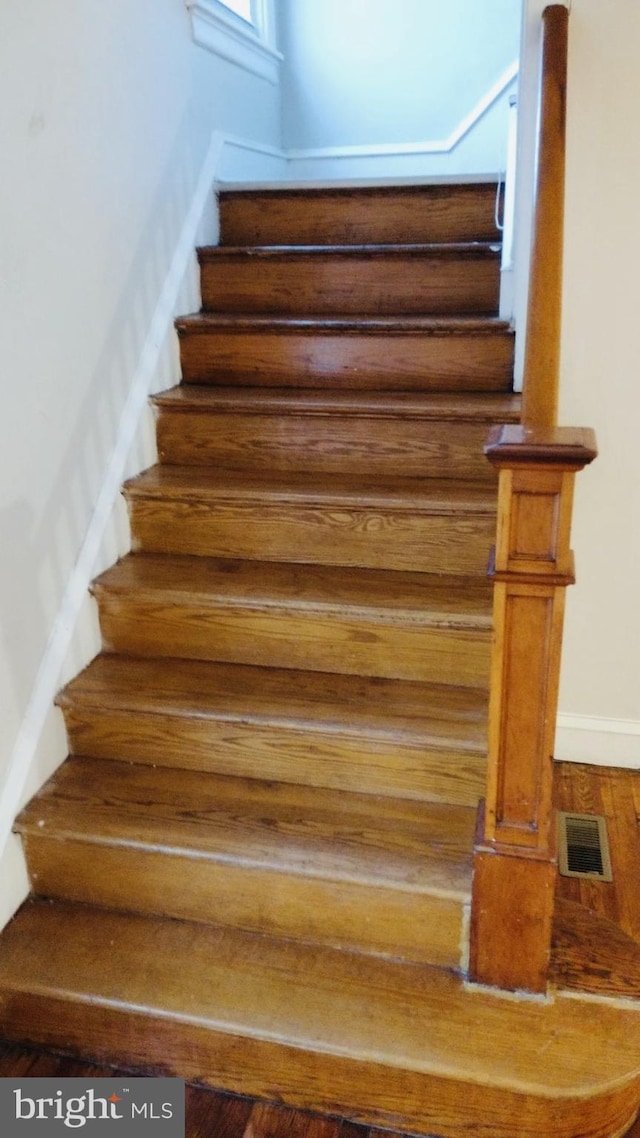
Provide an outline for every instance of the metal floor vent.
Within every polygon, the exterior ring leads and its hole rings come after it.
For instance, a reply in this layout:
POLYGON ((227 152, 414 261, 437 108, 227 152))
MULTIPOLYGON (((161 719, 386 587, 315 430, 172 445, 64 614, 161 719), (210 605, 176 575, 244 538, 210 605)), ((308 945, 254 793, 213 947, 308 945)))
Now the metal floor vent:
POLYGON ((609 882, 613 880, 605 820, 604 816, 558 812, 558 839, 559 871, 561 875, 569 877, 590 878, 609 882))

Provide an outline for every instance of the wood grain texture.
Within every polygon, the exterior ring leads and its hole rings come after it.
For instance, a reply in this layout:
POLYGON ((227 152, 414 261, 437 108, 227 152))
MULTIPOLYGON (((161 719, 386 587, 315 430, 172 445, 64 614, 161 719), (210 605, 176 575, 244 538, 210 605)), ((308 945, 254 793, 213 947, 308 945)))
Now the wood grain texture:
POLYGON ((379 419, 425 422, 482 423, 486 431, 496 423, 519 424, 521 412, 521 397, 516 394, 422 392, 418 391, 352 391, 335 388, 313 389, 304 388, 234 387, 192 385, 181 383, 153 397, 153 403, 178 413, 198 410, 232 414, 258 414, 262 416, 333 417, 355 420, 363 418, 372 423, 379 419))
MULTIPOLYGON (((319 1132, 323 1138, 409 1138, 399 1132, 366 1127, 340 1118, 313 1115, 274 1103, 258 1102, 201 1086, 187 1084, 185 1091, 185 1138, 256 1138, 256 1126, 263 1128, 267 1120, 269 1138, 316 1138, 319 1132)), ((141 1077, 154 1074, 148 1070, 101 1066, 85 1059, 38 1051, 0 1042, 0 1076, 7 1078, 40 1077, 110 1078, 130 1076, 141 1077)), ((640 1131, 636 1123, 624 1138, 638 1138, 640 1131)))
POLYGON ((597 457, 595 433, 587 428, 528 426, 524 424, 507 423, 493 426, 484 449, 488 460, 497 467, 510 466, 534 469, 542 465, 561 464, 564 469, 576 471, 582 469, 597 457))
MULTIPOLYGON (((612 883, 607 883, 559 877, 554 929, 552 982, 560 988, 571 988, 603 994, 637 997, 638 946, 607 915, 618 911, 608 898, 616 892, 616 884, 634 871, 631 865, 612 883), (565 894, 577 889, 584 891, 586 906, 563 900, 565 894)), ((640 780, 637 773, 575 764, 556 764, 556 802, 560 808, 582 812, 607 813, 601 794, 603 784, 610 784, 619 807, 626 801, 640 803, 640 780)), ((187 1087, 187 1138, 245 1138, 245 1129, 253 1108, 252 1101, 199 1087, 187 1087)), ((4 1077, 56 1076, 63 1077, 97 1077, 111 1075, 111 1069, 64 1056, 44 1054, 0 1043, 0 1074, 4 1077)), ((272 1138, 290 1138, 291 1126, 297 1136, 304 1125, 302 1112, 293 1113, 286 1107, 271 1105, 268 1115, 272 1138)), ((390 1132, 362 1128, 353 1123, 331 1119, 337 1138, 381 1138, 390 1132)), ((613 857, 617 859, 617 832, 611 832, 613 857)), ((636 1123, 625 1138, 638 1138, 639 1128, 636 1123)), ((154 1072, 147 1067, 134 1072, 138 1075, 154 1072)), ((640 908, 640 898, 636 895, 636 909, 640 908)), ((640 845, 640 834, 636 834, 636 846, 640 845)))
POLYGON ((179 553, 270 561, 285 561, 470 575, 485 571, 495 523, 495 502, 490 489, 474 483, 448 483, 443 481, 400 479, 380 484, 366 479, 296 475, 268 477, 241 471, 213 472, 207 468, 157 466, 125 485, 130 507, 134 548, 148 552, 179 553))
POLYGON ((85 1058, 81 1060, 72 1056, 24 1048, 0 1041, 0 1077, 16 1079, 29 1078, 64 1078, 77 1077, 96 1078, 112 1076, 113 1068, 96 1064, 85 1058))
POLYGON ((616 892, 620 915, 620 925, 636 942, 640 943, 640 911, 637 884, 640 879, 640 847, 638 841, 638 821, 632 795, 631 784, 634 779, 634 771, 617 772, 604 782, 601 793, 611 844, 614 851, 612 869, 616 877, 616 892))
POLYGON ((339 320, 262 317, 244 318, 206 314, 177 320, 183 378, 188 382, 246 386, 336 387, 353 390, 390 390, 511 392, 512 386, 514 334, 506 323, 489 318, 419 317, 339 320))
POLYGON ((259 609, 291 605, 303 612, 318 613, 328 617, 348 613, 373 620, 379 614, 380 624, 408 621, 422 622, 425 626, 445 625, 452 629, 491 630, 491 586, 483 577, 446 576, 415 572, 399 572, 319 565, 300 565, 289 562, 260 562, 174 555, 136 554, 127 556, 96 579, 92 587, 97 596, 108 590, 125 595, 134 590, 148 590, 164 595, 167 600, 182 598, 188 591, 192 600, 204 603, 234 601, 259 609))
POLYGON ((497 240, 500 236, 495 225, 496 183, 429 186, 428 191, 420 187, 386 187, 355 189, 309 189, 305 191, 278 189, 220 193, 221 239, 225 245, 348 243, 427 242, 497 240))
POLYGON ((100 578, 92 587, 99 606, 104 645, 122 654, 182 657, 484 687, 488 684, 491 627, 490 594, 483 580, 328 567, 145 555, 130 556, 100 578))
POLYGON ((286 1117, 286 1129, 283 1130, 283 1109, 275 1105, 258 1103, 252 1109, 243 1138, 272 1138, 280 1128, 286 1138, 335 1138, 339 1131, 335 1121, 325 1118, 313 1117, 298 1111, 290 1111, 286 1117))
MULTIPOLYGON (((138 552, 97 583, 106 643, 121 654, 98 660, 61 695, 74 754, 19 820, 34 885, 48 901, 28 904, 0 940, 0 1034, 184 1075, 226 1089, 350 1118, 344 1125, 265 1104, 203 1108, 198 1125, 221 1138, 272 1138, 281 1122, 290 1138, 364 1138, 357 1125, 459 1138, 613 1138, 626 1128, 640 1101, 639 1001, 634 1001, 637 955, 624 933, 597 926, 585 912, 556 920, 554 1001, 505 1000, 461 982, 471 884, 472 828, 485 759, 486 657, 489 623, 483 574, 496 518, 491 466, 480 457, 480 433, 501 407, 512 429, 518 414, 510 399, 514 335, 508 325, 485 314, 496 306, 496 260, 487 249, 330 250, 325 235, 318 250, 224 249, 202 253, 205 303, 247 311, 179 319, 183 365, 195 388, 158 398, 164 465, 127 485, 138 552)), ((372 227, 408 206, 406 242, 494 240, 494 233, 461 234, 480 198, 491 228, 488 190, 437 188, 398 194, 316 195, 296 211, 290 197, 244 198, 249 214, 223 210, 224 240, 239 220, 238 244, 264 242, 251 227, 281 224, 283 203, 293 219, 287 243, 316 222, 311 200, 348 242, 372 227)), ((500 849, 477 842, 476 882, 511 912, 509 939, 493 940, 492 910, 482 949, 500 963, 498 982, 521 983, 510 961, 538 967, 526 931, 551 893, 551 850, 494 860, 500 849)), ((520 433, 517 452, 520 504, 497 575, 551 561, 568 530, 555 486, 524 485, 550 458, 547 442, 520 433)), ((519 767, 498 788, 511 829, 531 832, 531 777, 519 767)), ((631 851, 636 809, 620 811, 619 844, 631 851)), ((548 573, 545 587, 557 587, 570 568, 563 562, 548 573)), ((622 891, 621 908, 631 920, 632 887, 622 891)), ((508 458, 508 432, 501 435, 498 464, 508 458)), ((522 650, 518 675, 528 678, 522 650)))
MULTIPOLYGON (((323 1117, 285 1107, 279 1104, 259 1102, 192 1084, 185 1087, 185 1138, 374 1138, 369 1129, 343 1119, 323 1117)), ((0 1078, 46 1077, 91 1079, 98 1078, 152 1077, 155 1072, 145 1069, 100 1066, 86 1059, 38 1051, 0 1042, 0 1078)))
POLYGON ((242 248, 207 247, 199 250, 203 310, 212 312, 267 313, 292 316, 331 315, 337 312, 347 315, 472 314, 497 315, 499 300, 499 246, 474 243, 427 246, 258 247, 242 248))
POLYGON ((182 465, 214 465, 221 468, 279 472, 301 470, 320 473, 355 474, 394 478, 400 469, 405 477, 442 477, 494 481, 497 476, 482 453, 489 423, 515 419, 519 413, 519 397, 483 395, 448 396, 418 393, 392 392, 385 398, 372 392, 313 391, 291 392, 268 389, 225 389, 185 384, 156 398, 158 446, 161 462, 182 465))
POLYGON ((523 415, 526 426, 554 427, 557 421, 560 345, 564 210, 566 92, 568 44, 568 9, 557 3, 546 8, 542 17, 541 60, 540 65, 541 76, 537 147, 536 180, 534 195, 532 249, 527 311, 527 336, 524 368, 523 415))
POLYGON ((552 931, 554 878, 556 873, 553 798, 553 753, 566 585, 573 581, 570 527, 575 471, 594 457, 594 448, 563 446, 554 433, 536 432, 534 443, 543 450, 544 460, 529 462, 531 445, 521 427, 504 429, 514 437, 502 453, 499 444, 491 458, 500 470, 497 535, 495 552, 494 631, 490 687, 487 798, 476 852, 471 930, 471 973, 478 981, 518 989, 544 992, 552 931), (519 877, 520 900, 513 886, 519 877))
POLYGON ((550 961, 556 866, 552 860, 530 855, 526 851, 477 841, 474 856, 469 975, 472 979, 495 988, 515 991, 546 992, 550 961))
POLYGON ((119 657, 100 657, 59 696, 74 753, 240 776, 282 780, 287 782, 475 806, 484 786, 486 770, 486 695, 478 690, 385 680, 172 660, 141 660, 119 657))
POLYGON ((618 925, 583 905, 564 899, 560 886, 557 890, 554 917, 550 980, 555 988, 615 998, 640 1000, 640 944, 626 933, 618 925))
POLYGON ((555 768, 555 802, 558 808, 570 812, 599 814, 605 817, 610 847, 614 882, 606 882, 591 878, 583 879, 559 877, 557 888, 560 897, 578 903, 618 926, 628 936, 640 943, 640 898, 636 886, 640 873, 640 846, 636 804, 639 799, 639 780, 637 772, 576 764, 557 764, 555 768))
POLYGON ((458 1138, 469 1132, 487 1138, 600 1138, 624 1131, 636 1110, 640 1072, 638 1013, 628 1007, 585 1004, 558 995, 554 1002, 514 1001, 468 990, 450 973, 205 928, 96 910, 34 904, 26 907, 4 936, 0 962, 0 1024, 5 1038, 37 1037, 45 1046, 63 1038, 68 1049, 88 1049, 100 1060, 118 1053, 121 1062, 158 1065, 217 1086, 269 1098, 276 1092, 287 1102, 342 1115, 345 1101, 352 1120, 458 1138), (71 923, 75 931, 72 951, 61 931, 71 923), (371 1047, 371 1024, 386 1025, 371 1047), (175 969, 175 959, 190 960, 189 969, 175 969))
POLYGON ((640 1118, 636 1118, 635 1122, 622 1138, 640 1138, 640 1118))
POLYGON ((75 758, 67 763, 19 818, 33 887, 44 896, 210 923, 366 952, 385 953, 454 968, 459 962, 463 907, 469 896, 474 811, 469 808, 349 795, 339 792, 209 775, 205 783, 200 773, 75 758))

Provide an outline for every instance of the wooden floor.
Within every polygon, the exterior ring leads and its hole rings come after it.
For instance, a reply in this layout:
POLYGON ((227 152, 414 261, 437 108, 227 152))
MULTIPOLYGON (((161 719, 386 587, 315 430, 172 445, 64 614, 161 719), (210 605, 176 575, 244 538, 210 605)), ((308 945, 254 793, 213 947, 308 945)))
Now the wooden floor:
MULTIPOLYGON (((579 902, 619 925, 628 934, 640 942, 640 773, 559 763, 556 774, 556 803, 560 809, 606 815, 613 867, 614 883, 559 878, 558 893, 566 899, 579 902)), ((403 1138, 390 1132, 353 1124, 345 1120, 311 1115, 274 1104, 262 1103, 190 1085, 187 1089, 186 1112, 186 1138, 385 1138, 403 1138)), ((104 1077, 113 1075, 113 1070, 75 1059, 21 1048, 0 1043, 0 1077, 104 1077)), ((640 1138, 639 1120, 628 1133, 627 1138, 640 1138)))
POLYGON ((556 766, 556 805, 561 810, 599 814, 606 816, 614 882, 610 883, 594 880, 559 878, 558 889, 562 897, 578 902, 614 922, 636 941, 640 942, 640 845, 639 830, 640 808, 640 772, 564 763, 556 766))

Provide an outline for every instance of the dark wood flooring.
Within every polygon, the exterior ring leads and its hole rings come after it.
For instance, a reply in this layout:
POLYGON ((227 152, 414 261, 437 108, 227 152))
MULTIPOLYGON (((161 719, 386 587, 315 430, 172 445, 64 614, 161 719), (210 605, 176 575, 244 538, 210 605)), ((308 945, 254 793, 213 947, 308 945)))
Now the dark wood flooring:
MULTIPOLYGON (((558 893, 568 900, 577 901, 613 921, 640 942, 640 772, 559 763, 556 780, 556 803, 560 809, 604 814, 607 820, 614 876, 614 883, 559 878, 558 893)), ((272 1103, 260 1102, 189 1085, 186 1100, 186 1138, 386 1138, 400 1138, 404 1136, 338 1119, 309 1114, 272 1103)), ((81 1060, 0 1043, 0 1077, 112 1077, 115 1071, 81 1060)), ((640 1138, 639 1119, 625 1138, 640 1138)), ((145 1074, 128 1070, 129 1074, 145 1074)))

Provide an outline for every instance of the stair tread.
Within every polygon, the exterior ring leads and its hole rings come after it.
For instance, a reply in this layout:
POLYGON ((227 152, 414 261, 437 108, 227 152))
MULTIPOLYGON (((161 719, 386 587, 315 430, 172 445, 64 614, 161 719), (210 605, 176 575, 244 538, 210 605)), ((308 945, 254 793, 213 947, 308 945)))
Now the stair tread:
POLYGON ((233 723, 292 726, 311 731, 331 732, 348 738, 365 732, 373 738, 391 739, 418 747, 455 748, 476 755, 486 755, 486 694, 479 689, 338 674, 189 660, 137 658, 102 654, 64 688, 57 700, 62 708, 72 708, 76 705, 200 719, 221 719, 233 723))
POLYGON ((299 415, 320 415, 337 414, 350 417, 381 418, 393 417, 427 420, 449 420, 494 423, 520 421, 521 396, 489 393, 466 393, 459 395, 443 393, 419 392, 345 391, 338 389, 315 390, 311 389, 248 387, 213 387, 183 383, 153 397, 154 405, 174 411, 193 411, 280 415, 284 413, 299 415))
POLYGON ((16 829, 40 838, 82 840, 93 843, 152 849, 170 855, 182 854, 293 875, 464 899, 470 892, 475 810, 465 806, 420 802, 253 779, 239 778, 182 770, 79 757, 69 759, 18 817, 16 829))
POLYGON ((14 1001, 24 994, 149 1016, 151 1026, 165 1018, 227 1036, 238 1036, 307 1052, 459 1080, 471 1095, 484 1086, 560 1102, 568 1095, 586 1098, 622 1086, 640 1070, 640 1038, 636 1029, 637 1013, 624 1006, 589 1004, 558 994, 552 1002, 503 999, 486 992, 469 990, 459 978, 446 971, 180 921, 138 916, 71 904, 29 901, 5 932, 0 950, 0 990, 14 1001))
POLYGON ((308 332, 314 334, 342 332, 367 333, 414 333, 422 335, 452 335, 456 334, 491 335, 500 334, 514 336, 510 322, 491 316, 457 316, 401 315, 389 316, 345 315, 292 317, 268 314, 200 312, 180 317, 175 322, 178 331, 205 332, 221 329, 245 331, 250 330, 270 329, 284 331, 308 332))
POLYGON ((360 615, 383 621, 405 621, 422 625, 443 625, 453 628, 491 629, 492 586, 484 579, 310 564, 247 561, 205 557, 137 553, 126 557, 99 577, 92 588, 96 595, 118 592, 147 598, 150 593, 158 602, 203 605, 240 605, 256 610, 295 609, 307 612, 344 615, 351 618, 360 615))
POLYGON ((200 262, 239 259, 264 259, 269 258, 296 259, 332 257, 360 258, 389 257, 417 257, 485 259, 494 259, 500 252, 501 245, 494 241, 468 241, 463 242, 399 243, 328 244, 290 245, 213 245, 199 247, 197 251, 200 262))
POLYGON ((450 483, 445 479, 398 478, 381 482, 364 477, 291 471, 284 474, 237 470, 213 470, 209 467, 189 466, 184 467, 158 464, 125 483, 125 491, 129 497, 165 497, 201 501, 255 501, 286 502, 353 507, 377 506, 389 510, 418 510, 446 514, 463 511, 483 515, 496 515, 495 487, 462 480, 450 483))

